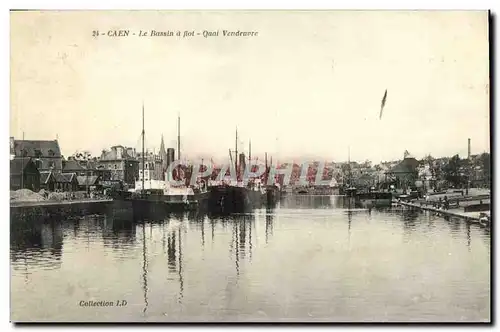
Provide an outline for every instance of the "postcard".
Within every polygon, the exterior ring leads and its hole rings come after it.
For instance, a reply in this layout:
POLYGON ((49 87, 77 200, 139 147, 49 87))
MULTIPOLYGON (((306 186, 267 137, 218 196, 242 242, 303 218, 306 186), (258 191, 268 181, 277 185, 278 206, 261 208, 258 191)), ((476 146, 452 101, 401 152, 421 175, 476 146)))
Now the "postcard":
POLYGON ((56 11, 14 10, 10 11, 10 224, 11 322, 227 322, 338 323, 491 322, 491 190, 489 57, 490 13, 484 11, 185 10, 56 11))

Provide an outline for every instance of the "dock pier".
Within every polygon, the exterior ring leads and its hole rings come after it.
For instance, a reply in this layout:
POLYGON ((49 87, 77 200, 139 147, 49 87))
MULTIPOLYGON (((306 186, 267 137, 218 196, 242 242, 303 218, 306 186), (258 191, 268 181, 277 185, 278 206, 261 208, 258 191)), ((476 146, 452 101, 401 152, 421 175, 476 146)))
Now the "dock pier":
POLYGON ((434 207, 411 203, 409 202, 398 201, 396 204, 402 206, 417 209, 424 211, 428 211, 440 214, 441 215, 451 217, 458 218, 474 223, 480 223, 480 218, 479 213, 464 212, 454 211, 439 209, 434 207))

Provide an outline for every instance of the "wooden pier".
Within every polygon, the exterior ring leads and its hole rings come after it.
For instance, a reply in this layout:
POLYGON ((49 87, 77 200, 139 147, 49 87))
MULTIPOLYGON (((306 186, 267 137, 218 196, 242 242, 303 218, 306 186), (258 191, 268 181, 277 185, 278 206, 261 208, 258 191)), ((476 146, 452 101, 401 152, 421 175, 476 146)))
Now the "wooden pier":
POLYGON ((421 210, 434 212, 444 216, 459 218, 472 222, 477 223, 480 221, 479 212, 477 215, 473 215, 470 213, 455 211, 446 210, 434 208, 434 207, 417 204, 402 201, 398 201, 396 204, 421 210))

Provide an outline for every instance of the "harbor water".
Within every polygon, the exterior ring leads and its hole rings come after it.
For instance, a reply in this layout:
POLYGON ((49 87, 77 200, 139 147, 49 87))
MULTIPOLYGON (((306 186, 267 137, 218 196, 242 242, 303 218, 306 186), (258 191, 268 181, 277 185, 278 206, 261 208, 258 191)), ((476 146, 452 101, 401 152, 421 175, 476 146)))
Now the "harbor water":
POLYGON ((193 212, 186 214, 172 214, 160 220, 139 222, 122 221, 103 215, 96 215, 42 223, 11 220, 11 317, 12 321, 105 322, 204 322, 208 321, 227 322, 316 322, 490 322, 490 234, 488 229, 456 219, 444 219, 429 213, 393 207, 385 210, 365 210, 347 206, 340 196, 288 196, 273 209, 258 209, 252 213, 227 216, 214 216, 193 212))

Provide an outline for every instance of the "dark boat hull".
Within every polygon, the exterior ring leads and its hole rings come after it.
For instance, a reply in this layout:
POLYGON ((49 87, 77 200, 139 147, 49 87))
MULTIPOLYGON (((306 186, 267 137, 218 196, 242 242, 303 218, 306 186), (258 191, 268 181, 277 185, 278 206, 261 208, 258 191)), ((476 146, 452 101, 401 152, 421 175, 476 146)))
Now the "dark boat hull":
MULTIPOLYGON (((214 186, 209 189, 208 208, 210 212, 231 213, 240 213, 249 212, 256 205, 257 195, 247 188, 234 186, 214 186)), ((256 191, 255 191, 255 193, 261 193, 256 191)))
POLYGON ((367 208, 392 207, 392 198, 393 198, 391 193, 379 192, 371 192, 367 193, 360 193, 356 195, 356 201, 363 207, 367 208))
POLYGON ((195 192, 194 197, 198 204, 198 209, 203 211, 207 211, 208 209, 210 194, 209 190, 204 192, 195 192))
POLYGON ((134 197, 122 195, 116 195, 113 200, 107 213, 117 219, 129 220, 132 219, 136 221, 149 220, 162 220, 168 213, 175 212, 184 212, 196 210, 198 209, 198 201, 195 199, 185 201, 182 195, 167 196, 161 195, 151 195, 143 197, 138 196, 134 197))
POLYGON ((265 199, 265 204, 267 208, 270 208, 275 207, 281 196, 278 188, 274 186, 270 187, 266 187, 265 199))

